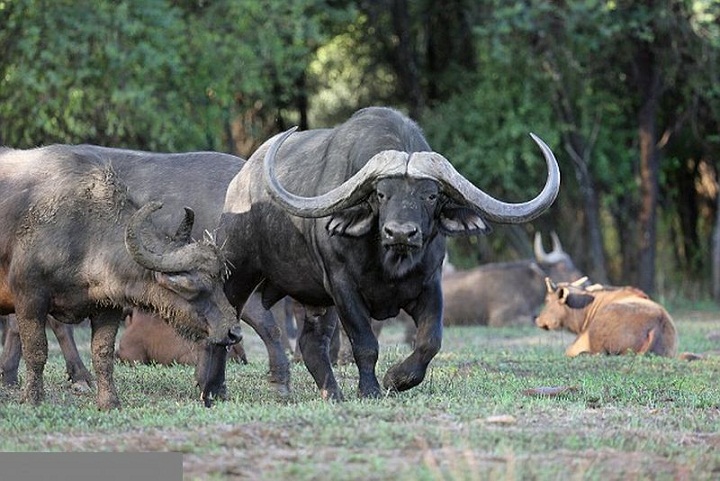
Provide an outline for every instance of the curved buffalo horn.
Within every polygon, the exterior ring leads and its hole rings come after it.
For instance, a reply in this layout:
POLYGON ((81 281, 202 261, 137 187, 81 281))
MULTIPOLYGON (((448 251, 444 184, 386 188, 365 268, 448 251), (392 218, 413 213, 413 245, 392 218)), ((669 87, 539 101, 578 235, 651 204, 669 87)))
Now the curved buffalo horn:
POLYGON ((556 232, 552 231, 550 235, 551 235, 552 242, 553 248, 552 253, 555 253, 564 254, 565 252, 563 248, 559 238, 556 232))
POLYGON ((534 219, 544 212, 555 200, 559 191, 560 183, 560 173, 558 164, 550 148, 538 137, 531 133, 531 137, 542 150, 548 169, 548 175, 543 189, 535 198, 529 201, 520 203, 509 203, 498 200, 476 187, 456 171, 449 161, 439 154, 434 152, 422 152, 412 154, 408 168, 408 175, 423 178, 432 178, 441 183, 446 194, 461 204, 473 206, 485 214, 489 220, 501 223, 523 223, 534 219))
POLYGON ((339 210, 355 205, 373 190, 373 181, 380 177, 405 175, 408 153, 391 150, 381 152, 370 159, 355 175, 339 186, 324 194, 314 197, 302 197, 289 192, 282 186, 277 178, 275 167, 277 154, 281 146, 298 127, 293 127, 280 135, 273 143, 264 157, 264 176, 267 191, 275 201, 281 205, 287 212, 300 217, 311 217, 316 218, 330 215, 339 210))
POLYGON ((548 263, 548 253, 544 249, 542 242, 542 237, 540 232, 536 232, 534 238, 534 243, 533 243, 535 259, 539 262, 544 263, 548 263))
MULTIPOLYGON (((177 248, 166 251, 162 253, 156 253, 149 250, 142 242, 139 235, 141 226, 152 213, 162 207, 162 203, 155 201, 145 205, 136 212, 129 221, 125 231, 125 244, 127 250, 135 261, 142 266, 153 271, 164 272, 180 272, 188 270, 192 264, 192 259, 188 258, 187 253, 183 253, 181 248, 177 248)), ((189 230, 192 229, 193 216, 192 209, 187 208, 185 218, 181 227, 177 230, 184 230, 183 225, 189 223, 189 230)))
POLYGON ((191 241, 191 234, 194 223, 194 211, 188 207, 184 207, 185 212, 185 216, 183 221, 180 225, 174 237, 176 241, 187 243, 191 241))
POLYGON ((534 243, 534 254, 537 261, 541 263, 550 264, 559 262, 565 259, 567 255, 562 248, 557 234, 553 231, 551 234, 553 248, 551 252, 547 253, 544 249, 540 232, 535 232, 534 243))

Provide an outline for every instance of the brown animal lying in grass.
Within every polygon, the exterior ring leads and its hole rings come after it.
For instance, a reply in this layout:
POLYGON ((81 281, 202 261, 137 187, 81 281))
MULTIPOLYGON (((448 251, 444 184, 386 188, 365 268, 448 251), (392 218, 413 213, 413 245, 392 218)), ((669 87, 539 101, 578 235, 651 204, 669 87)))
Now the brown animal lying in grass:
POLYGON ((633 287, 611 287, 598 285, 580 287, 587 280, 584 278, 573 283, 554 284, 550 279, 546 278, 547 291, 545 307, 535 321, 537 326, 549 330, 565 329, 579 335, 566 351, 567 356, 576 356, 583 353, 623 354, 628 352, 647 353, 671 357, 675 356, 677 351, 677 333, 671 317, 663 307, 649 299, 645 293, 633 287))
MULTIPOLYGON (((125 330, 120 340, 116 355, 119 360, 134 363, 171 365, 176 363, 181 364, 196 365, 203 343, 190 341, 180 336, 171 326, 161 319, 138 309, 133 309, 132 313, 126 317, 125 330)), ((247 360, 242 340, 230 347, 227 357, 247 365, 247 360)))

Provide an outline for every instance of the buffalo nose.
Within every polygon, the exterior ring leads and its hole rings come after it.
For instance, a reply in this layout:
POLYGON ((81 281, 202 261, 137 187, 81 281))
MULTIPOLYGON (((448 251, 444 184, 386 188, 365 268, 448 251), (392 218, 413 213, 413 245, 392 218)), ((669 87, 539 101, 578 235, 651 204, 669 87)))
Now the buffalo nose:
POLYGON ((234 326, 229 329, 228 334, 228 339, 230 344, 235 344, 241 341, 243 337, 242 335, 241 328, 240 326, 234 326))
POLYGON ((407 223, 389 222, 383 227, 387 238, 397 242, 406 242, 414 240, 417 236, 419 232, 417 225, 413 223, 407 223))

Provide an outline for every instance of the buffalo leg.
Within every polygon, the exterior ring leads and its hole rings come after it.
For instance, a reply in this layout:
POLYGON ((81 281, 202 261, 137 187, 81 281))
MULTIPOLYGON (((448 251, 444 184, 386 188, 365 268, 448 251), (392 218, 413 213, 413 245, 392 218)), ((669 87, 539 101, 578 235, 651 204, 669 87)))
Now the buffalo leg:
MULTIPOLYGON (((375 371, 379 353, 379 346, 378 341, 371 328, 371 319, 367 310, 360 301, 353 296, 345 298, 339 297, 336 302, 339 318, 351 345, 354 360, 357 366, 359 375, 358 393, 361 397, 370 398, 379 397, 382 393, 375 371), (355 312, 355 317, 349 314, 355 312)), ((337 292, 348 293, 345 289, 337 292)))
POLYGON ((290 391, 290 365, 286 351, 283 344, 282 333, 270 309, 263 306, 261 295, 262 284, 248 299, 242 311, 241 318, 253 328, 262 340, 265 345, 268 354, 269 370, 269 380, 280 396, 286 397, 290 391))
POLYGON ((403 391, 416 386, 424 379, 429 363, 440 350, 442 338, 442 295, 438 285, 434 293, 420 296, 421 302, 411 314, 417 324, 417 331, 414 350, 404 361, 391 367, 386 374, 383 380, 383 384, 386 389, 393 391, 403 391))
POLYGON ((18 308, 16 315, 22 347, 22 353, 26 366, 26 378, 22 398, 23 402, 38 406, 44 397, 43 374, 48 355, 48 345, 45 327, 46 316, 40 315, 30 315, 18 308))
POLYGON ((342 400, 343 396, 332 371, 330 356, 330 348, 335 332, 338 327, 337 316, 333 308, 329 308, 322 313, 306 306, 303 327, 298 341, 304 362, 308 370, 314 379, 324 399, 337 400, 342 400))
MULTIPOLYGON (((332 365, 343 364, 350 362, 352 355, 349 346, 349 341, 347 341, 347 336, 343 334, 345 332, 338 326, 334 332, 329 351, 330 360, 332 365), (348 347, 344 350, 341 337, 345 337, 345 342, 348 347), (347 355, 347 358, 341 359, 341 355, 347 355)), ((293 299, 293 316, 298 332, 302 331, 306 314, 305 307, 293 299)), ((299 338, 293 351, 293 362, 302 362, 302 354, 300 348, 299 338)))
POLYGON ((92 376, 83 363, 77 348, 73 332, 73 326, 68 324, 62 323, 49 317, 48 321, 57 339, 66 363, 66 369, 69 379, 72 383, 73 389, 82 392, 86 392, 90 390, 92 383, 92 376))
POLYGON ((22 354, 21 341, 16 319, 12 316, 8 316, 6 320, 4 333, 3 350, 2 356, 0 356, 0 366, 3 386, 19 386, 18 375, 18 370, 22 354))
POLYGON ((97 376, 97 405, 100 410, 107 410, 120 407, 120 403, 113 378, 114 364, 114 350, 120 315, 115 312, 103 312, 91 318, 91 347, 93 367, 97 376))
POLYGON ((214 399, 225 399, 227 391, 226 388, 226 376, 227 348, 210 342, 205 342, 203 350, 198 357, 198 362, 196 365, 195 375, 197 383, 201 391, 201 399, 206 407, 211 407, 214 399))

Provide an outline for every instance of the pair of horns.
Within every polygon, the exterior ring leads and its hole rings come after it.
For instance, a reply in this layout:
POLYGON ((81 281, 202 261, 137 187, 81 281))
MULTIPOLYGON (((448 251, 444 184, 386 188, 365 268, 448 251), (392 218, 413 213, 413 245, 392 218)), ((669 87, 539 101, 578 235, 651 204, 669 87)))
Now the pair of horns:
POLYGON ((403 177, 431 179, 439 183, 444 193, 458 203, 482 212, 490 220, 502 223, 522 223, 534 219, 546 210, 554 201, 559 191, 560 175, 558 164, 550 148, 537 136, 530 134, 543 153, 548 169, 547 180, 540 194, 530 201, 519 203, 507 203, 494 198, 475 186, 456 171, 447 159, 435 152, 418 152, 410 153, 393 150, 382 151, 374 156, 356 173, 342 184, 324 194, 313 197, 302 197, 289 192, 282 186, 276 175, 276 157, 282 145, 295 131, 295 127, 279 135, 264 156, 264 177, 268 193, 288 213, 301 217, 317 218, 328 216, 343 209, 354 206, 366 198, 373 189, 376 180, 389 177, 403 177))

